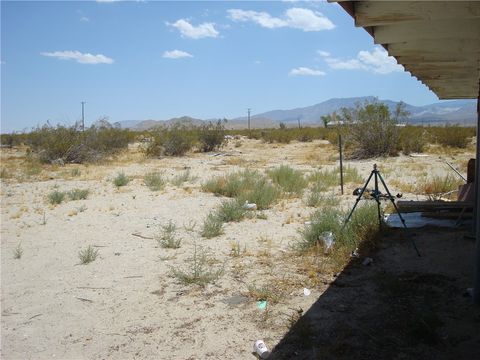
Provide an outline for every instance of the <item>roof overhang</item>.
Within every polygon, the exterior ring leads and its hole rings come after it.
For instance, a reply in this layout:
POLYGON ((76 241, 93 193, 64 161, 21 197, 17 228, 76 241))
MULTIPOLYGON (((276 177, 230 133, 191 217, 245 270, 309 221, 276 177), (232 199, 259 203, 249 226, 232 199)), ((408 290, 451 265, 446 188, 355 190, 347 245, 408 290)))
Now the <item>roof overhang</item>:
POLYGON ((440 99, 473 98, 477 99, 479 95, 480 61, 480 1, 348 1, 328 0, 332 2, 338 2, 354 19, 356 27, 362 27, 374 38, 374 42, 381 45, 409 72, 433 91, 440 99))

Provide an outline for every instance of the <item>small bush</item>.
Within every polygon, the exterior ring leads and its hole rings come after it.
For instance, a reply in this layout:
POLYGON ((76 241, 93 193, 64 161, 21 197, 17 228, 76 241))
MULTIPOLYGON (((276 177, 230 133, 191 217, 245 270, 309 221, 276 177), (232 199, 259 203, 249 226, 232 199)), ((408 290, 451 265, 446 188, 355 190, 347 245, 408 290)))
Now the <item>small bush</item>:
POLYGON ((435 138, 438 144, 445 146, 456 148, 466 148, 469 142, 472 135, 470 128, 466 128, 458 126, 446 126, 443 128, 437 128, 435 132, 435 138))
POLYGON ((342 212, 335 208, 329 207, 316 211, 311 217, 311 224, 306 226, 301 232, 301 238, 296 245, 297 249, 301 251, 305 251, 318 246, 323 247, 322 234, 326 232, 332 232, 335 239, 332 252, 333 256, 342 261, 346 261, 351 251, 360 246, 372 246, 377 237, 379 229, 378 218, 376 203, 372 203, 357 207, 348 223, 344 227, 344 223, 347 213, 342 212))
POLYGON ((156 235, 155 237, 160 246, 164 248, 174 248, 172 249, 180 248, 181 244, 181 240, 176 238, 175 234, 177 229, 175 224, 170 220, 168 224, 162 226, 160 234, 156 235))
POLYGON ((20 242, 14 250, 13 255, 14 259, 20 259, 22 257, 23 253, 23 249, 21 245, 21 243, 20 242))
POLYGON ((117 174, 113 181, 114 185, 118 188, 124 186, 125 186, 129 183, 130 179, 122 172, 121 172, 117 174))
POLYGON ((307 197, 306 201, 306 205, 310 207, 324 207, 331 206, 331 207, 340 205, 339 204, 339 199, 333 196, 327 196, 315 191, 312 191, 307 197))
POLYGON ((400 130, 399 143, 399 147, 404 155, 408 155, 412 153, 422 153, 429 140, 428 133, 423 127, 408 126, 400 130))
POLYGON ((48 197, 50 204, 55 205, 57 205, 63 202, 64 200, 66 195, 65 192, 61 192, 57 190, 55 190, 49 194, 48 197))
POLYGON ((213 213, 209 213, 211 214, 208 214, 204 221, 203 226, 200 233, 202 237, 207 238, 212 238, 221 235, 223 232, 223 222, 219 219, 217 215, 213 213))
POLYGON ((87 198, 89 193, 89 190, 87 189, 80 189, 76 188, 68 192, 67 194, 70 200, 83 200, 87 198))
POLYGON ((58 126, 56 127, 46 125, 36 129, 29 133, 24 135, 24 141, 33 151, 38 158, 43 162, 77 163, 94 162, 119 152, 128 148, 129 142, 133 141, 135 134, 129 131, 110 127, 97 127, 93 126, 82 131, 75 126, 71 127, 58 126))
POLYGON ((439 200, 445 195, 450 192, 457 190, 459 185, 464 183, 457 177, 452 176, 454 175, 448 174, 446 176, 442 176, 434 175, 428 178, 420 184, 420 190, 423 194, 427 195, 430 200, 439 200))
POLYGON ((203 125, 198 128, 198 139, 200 143, 200 151, 205 152, 213 151, 223 146, 225 139, 225 129, 224 124, 227 120, 218 120, 214 125, 211 121, 207 124, 203 125))
POLYGON ((171 181, 171 183, 175 186, 179 187, 185 183, 185 182, 194 181, 197 179, 196 177, 191 175, 189 169, 186 170, 178 175, 175 176, 171 181))
POLYGON ((150 172, 144 176, 144 184, 152 191, 158 191, 163 189, 166 183, 166 182, 161 173, 157 172, 150 172))
POLYGON ((156 157, 163 155, 172 156, 182 156, 192 148, 195 142, 196 138, 194 129, 184 124, 177 123, 169 127, 161 127, 156 129, 151 132, 152 140, 147 146, 146 151, 147 156, 156 157))
POLYGON ((236 198, 242 203, 248 202, 257 204, 257 210, 264 210, 268 209, 277 202, 280 197, 281 193, 278 189, 263 178, 256 183, 254 188, 248 191, 246 191, 236 198))
POLYGON ((211 265, 215 260, 209 257, 203 249, 198 249, 195 244, 193 257, 187 260, 188 269, 171 269, 174 277, 178 279, 183 285, 190 285, 194 284, 203 287, 210 283, 212 283, 219 279, 224 273, 224 267, 219 268, 216 270, 211 270, 212 266, 211 265))
POLYGON ((86 249, 80 251, 78 255, 80 260, 80 264, 84 264, 85 265, 91 262, 95 261, 98 255, 98 250, 93 248, 90 244, 86 249))
POLYGON ((275 184, 279 185, 282 189, 284 191, 291 194, 301 195, 304 189, 307 185, 307 181, 305 180, 301 171, 295 170, 287 165, 282 165, 275 169, 268 171, 269 176, 275 184))
POLYGON ((245 215, 246 210, 244 209, 243 204, 239 201, 235 199, 231 200, 223 201, 220 206, 216 211, 216 215, 219 220, 223 222, 237 222, 243 219, 245 215))

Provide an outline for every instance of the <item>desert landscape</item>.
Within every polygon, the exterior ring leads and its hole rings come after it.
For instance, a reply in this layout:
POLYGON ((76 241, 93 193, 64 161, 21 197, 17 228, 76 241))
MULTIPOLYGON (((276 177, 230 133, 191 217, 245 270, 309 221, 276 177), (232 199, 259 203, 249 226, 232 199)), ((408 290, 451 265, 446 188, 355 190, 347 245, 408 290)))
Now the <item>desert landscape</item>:
MULTIPOLYGON (((134 143, 117 156, 101 164, 32 165, 25 156, 25 148, 2 149, 1 211, 2 317, 2 358, 9 359, 95 359, 118 358, 145 359, 252 359, 253 342, 262 338, 270 350, 276 347, 304 314, 326 293, 350 260, 343 254, 337 258, 322 248, 298 251, 315 211, 333 207, 347 212, 355 202, 354 189, 362 186, 376 162, 392 194, 403 193, 403 199, 426 200, 425 185, 433 177, 457 177, 445 163, 449 162, 462 172, 474 152, 472 143, 465 149, 442 149, 431 144, 422 156, 401 156, 345 161, 345 195, 341 195, 335 172, 339 164, 337 148, 325 140, 271 144, 244 136, 234 136, 220 150, 206 153, 190 152, 184 157, 147 158, 140 143, 134 143), (230 200, 209 190, 212 180, 243 172, 244 176, 264 176, 275 183, 274 171, 282 167, 298 172, 304 184, 300 189, 284 190, 271 205, 246 208, 239 216, 224 219, 217 234, 210 236, 205 225, 209 214, 216 213, 230 200), (328 185, 314 188, 320 181, 328 185), (333 183, 326 180, 333 173, 333 183), (311 196, 317 190, 319 197, 311 196)), ((358 271, 380 269, 382 249, 359 249, 353 259, 358 271), (369 266, 360 265, 367 257, 375 261, 369 266)), ((408 253, 401 258, 406 269, 419 261, 409 243, 400 233, 381 242, 388 252, 401 246, 408 253)), ((436 246, 419 240, 420 252, 436 246)))

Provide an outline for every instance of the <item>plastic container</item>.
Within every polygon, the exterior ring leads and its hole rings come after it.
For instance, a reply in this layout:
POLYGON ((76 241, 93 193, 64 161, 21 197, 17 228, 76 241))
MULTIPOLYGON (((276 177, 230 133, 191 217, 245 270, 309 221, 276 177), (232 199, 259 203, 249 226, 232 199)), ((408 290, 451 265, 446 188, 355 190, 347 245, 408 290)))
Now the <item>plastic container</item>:
POLYGON ((264 340, 257 340, 254 345, 254 350, 258 355, 261 359, 266 359, 270 356, 270 352, 263 341, 264 340))

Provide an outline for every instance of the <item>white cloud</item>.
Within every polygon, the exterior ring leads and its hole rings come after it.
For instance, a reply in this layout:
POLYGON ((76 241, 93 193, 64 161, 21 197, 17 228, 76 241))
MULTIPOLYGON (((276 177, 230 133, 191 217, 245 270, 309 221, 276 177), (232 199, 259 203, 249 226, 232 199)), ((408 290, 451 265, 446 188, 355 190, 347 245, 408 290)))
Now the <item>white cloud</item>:
POLYGON ((231 20, 241 22, 251 21, 258 24, 263 27, 272 29, 274 28, 283 27, 287 26, 287 22, 281 19, 273 17, 269 14, 265 12, 247 11, 239 9, 229 9, 227 11, 231 20))
POLYGON ((63 60, 74 60, 79 63, 86 64, 113 64, 114 60, 104 55, 100 54, 95 55, 88 53, 82 53, 78 51, 56 51, 54 52, 42 52, 41 55, 50 57, 54 57, 63 60))
POLYGON ((162 56, 162 57, 172 59, 176 59, 188 57, 194 57, 190 53, 183 51, 175 49, 176 50, 169 51, 165 51, 162 56))
POLYGON ((83 15, 80 19, 81 22, 89 22, 90 20, 88 17, 84 16, 83 15))
POLYGON ((178 19, 175 23, 171 24, 172 23, 167 23, 167 25, 177 28, 180 32, 182 36, 194 39, 198 39, 202 38, 211 37, 215 38, 219 36, 219 32, 215 28, 213 23, 203 23, 197 26, 194 26, 184 19, 178 19))
POLYGON ((289 75, 294 76, 322 76, 326 75, 326 73, 322 71, 308 68, 309 67, 300 67, 292 69, 289 73, 289 75))
POLYGON ((403 67, 397 64, 396 60, 392 57, 388 56, 388 52, 379 47, 375 47, 372 52, 366 51, 360 51, 355 58, 349 59, 341 59, 325 56, 325 60, 331 69, 343 69, 347 70, 360 69, 379 74, 386 74, 399 71, 403 71, 403 67))
POLYGON ((318 50, 317 53, 322 57, 329 57, 331 54, 330 53, 326 51, 318 50))
POLYGON ((289 8, 285 13, 283 18, 274 17, 266 12, 249 11, 238 9, 231 9, 227 10, 229 18, 234 21, 241 22, 251 21, 263 27, 273 29, 275 28, 288 27, 302 30, 306 32, 313 31, 329 30, 334 28, 336 26, 326 17, 322 13, 303 8, 289 8))

